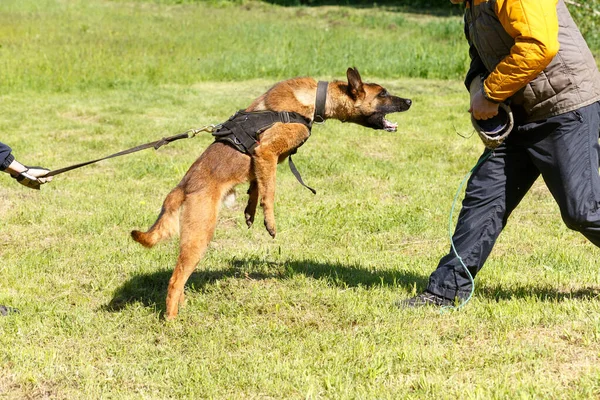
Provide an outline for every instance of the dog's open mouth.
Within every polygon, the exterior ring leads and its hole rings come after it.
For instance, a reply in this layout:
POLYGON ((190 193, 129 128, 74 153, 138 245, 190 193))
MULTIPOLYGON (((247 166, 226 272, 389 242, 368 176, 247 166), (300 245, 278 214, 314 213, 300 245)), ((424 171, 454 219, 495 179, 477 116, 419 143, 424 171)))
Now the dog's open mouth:
POLYGON ((398 127, 398 124, 390 121, 385 118, 385 114, 383 117, 383 128, 385 131, 392 132, 396 132, 398 127))
POLYGON ((406 99, 394 97, 392 103, 385 106, 380 107, 378 115, 381 128, 379 128, 389 132, 397 132, 398 124, 390 121, 386 119, 387 114, 407 111, 411 107, 412 103, 411 99, 406 99))
POLYGON ((397 132, 398 124, 390 121, 386 119, 386 114, 382 112, 378 112, 371 115, 365 120, 357 122, 365 126, 370 127, 374 129, 381 129, 390 132, 397 132))

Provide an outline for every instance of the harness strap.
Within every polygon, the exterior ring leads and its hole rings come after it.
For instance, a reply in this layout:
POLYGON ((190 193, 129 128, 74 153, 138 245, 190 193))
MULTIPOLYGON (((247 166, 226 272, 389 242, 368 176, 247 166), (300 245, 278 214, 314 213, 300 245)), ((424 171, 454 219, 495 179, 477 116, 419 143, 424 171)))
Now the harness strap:
POLYGON ((328 82, 324 81, 319 81, 317 86, 317 90, 315 104, 315 110, 313 118, 313 122, 321 123, 325 121, 325 110, 327 94, 328 82))
POLYGON ((292 154, 293 154, 297 153, 295 151, 288 156, 289 167, 291 171, 301 185, 308 189, 314 194, 316 195, 316 192, 317 191, 305 184, 300 174, 292 160, 292 154))

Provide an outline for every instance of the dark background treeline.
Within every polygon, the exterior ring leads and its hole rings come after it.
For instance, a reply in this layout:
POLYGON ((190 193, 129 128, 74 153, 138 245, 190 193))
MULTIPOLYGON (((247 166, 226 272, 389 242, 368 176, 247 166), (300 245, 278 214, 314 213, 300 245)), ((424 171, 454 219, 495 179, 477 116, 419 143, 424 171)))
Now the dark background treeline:
MULTIPOLYGON (((375 2, 371 0, 345 0, 341 1, 325 0, 265 0, 266 2, 284 6, 313 6, 340 5, 358 7, 365 7, 382 6, 396 8, 400 11, 409 12, 416 12, 428 14, 437 14, 457 15, 463 12, 464 7, 451 4, 449 0, 383 0, 375 2)), ((596 53, 600 48, 600 0, 566 0, 567 5, 577 23, 589 44, 596 53)))
POLYGON ((402 10, 411 10, 417 12, 429 13, 432 12, 437 13, 441 11, 448 13, 458 14, 462 12, 462 6, 453 5, 447 0, 400 0, 396 1, 388 0, 377 1, 369 0, 344 0, 340 1, 328 0, 265 0, 266 2, 284 6, 321 6, 332 5, 358 7, 372 7, 377 6, 396 7, 402 10))

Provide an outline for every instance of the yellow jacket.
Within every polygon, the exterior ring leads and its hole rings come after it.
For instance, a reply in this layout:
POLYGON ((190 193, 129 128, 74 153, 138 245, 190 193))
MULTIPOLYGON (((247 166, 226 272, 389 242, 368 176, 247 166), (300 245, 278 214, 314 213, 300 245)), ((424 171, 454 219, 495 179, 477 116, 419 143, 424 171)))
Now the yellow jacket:
POLYGON ((526 112, 534 119, 560 114, 600 100, 600 75, 593 57, 586 43, 571 17, 563 0, 470 0, 465 13, 465 29, 471 48, 470 52, 472 60, 467 86, 475 75, 481 73, 486 76, 483 87, 484 94, 490 101, 503 102, 510 98, 518 104, 524 105, 526 112))

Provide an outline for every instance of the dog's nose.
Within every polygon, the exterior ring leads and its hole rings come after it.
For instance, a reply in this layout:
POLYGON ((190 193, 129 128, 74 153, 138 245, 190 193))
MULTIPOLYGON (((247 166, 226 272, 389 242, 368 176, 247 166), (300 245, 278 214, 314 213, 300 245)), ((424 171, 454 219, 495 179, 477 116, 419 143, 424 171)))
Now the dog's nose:
POLYGON ((405 102, 408 107, 410 107, 412 105, 412 101, 409 99, 405 99, 405 102))

